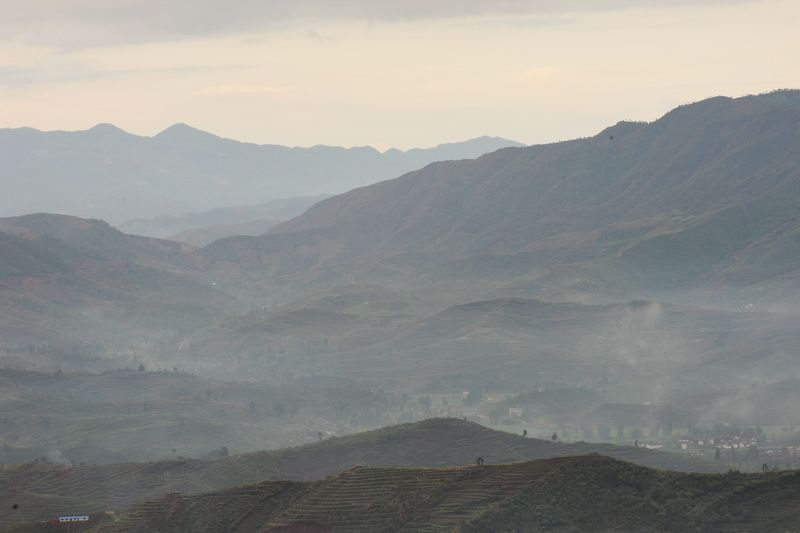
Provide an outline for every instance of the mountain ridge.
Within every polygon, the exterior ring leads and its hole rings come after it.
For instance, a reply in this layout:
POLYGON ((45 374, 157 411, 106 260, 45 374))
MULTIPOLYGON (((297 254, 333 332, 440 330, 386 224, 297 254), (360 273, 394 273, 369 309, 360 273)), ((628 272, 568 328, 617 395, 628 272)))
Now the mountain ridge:
MULTIPOLYGON (((324 200, 300 216, 275 227, 264 236, 235 242, 215 242, 202 251, 213 263, 217 258, 237 261, 237 249, 245 249, 251 273, 262 276, 260 282, 300 280, 304 283, 350 277, 362 282, 424 280, 426 284, 449 279, 529 279, 553 292, 558 282, 552 278, 571 272, 609 290, 624 277, 629 279, 628 299, 659 297, 661 292, 641 290, 661 279, 649 274, 636 252, 663 240, 690 259, 687 275, 668 282, 664 289, 691 291, 702 276, 725 266, 734 254, 784 225, 782 235, 797 231, 794 213, 800 204, 800 187, 795 170, 800 164, 800 90, 736 99, 718 97, 673 110, 652 123, 621 126, 589 138, 546 145, 498 150, 474 160, 433 163, 420 170, 324 200), (303 242, 306 268, 296 272, 292 249, 303 242), (717 248, 708 258, 695 248, 708 242, 717 248), (507 263, 509 271, 491 268, 491 259, 507 263), (733 231, 732 221, 742 219, 742 232, 733 231), (483 268, 477 275, 463 274, 473 268, 483 268)), ((732 286, 713 297, 732 298, 749 286, 732 286)), ((776 297, 786 288, 754 287, 776 297)))

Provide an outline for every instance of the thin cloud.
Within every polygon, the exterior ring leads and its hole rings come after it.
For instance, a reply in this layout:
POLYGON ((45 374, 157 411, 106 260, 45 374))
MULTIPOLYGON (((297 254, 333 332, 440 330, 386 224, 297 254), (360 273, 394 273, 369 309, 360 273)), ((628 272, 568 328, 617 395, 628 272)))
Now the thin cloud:
POLYGON ((756 2, 761 0, 440 0, 433 2, 426 0, 308 0, 300 2, 292 0, 148 0, 38 0, 34 3, 29 0, 0 0, 0 39, 67 47, 156 42, 222 35, 268 31, 314 21, 337 19, 376 21, 467 17, 491 15, 537 15, 558 16, 568 13, 581 13, 637 7, 659 7, 756 2))
MULTIPOLYGON (((46 84, 92 81, 147 74, 174 75, 178 76, 190 73, 228 71, 250 68, 248 65, 232 65, 186 66, 163 68, 118 69, 106 70, 94 68, 78 63, 66 61, 64 63, 48 64, 36 66, 0 66, 0 87, 25 87, 46 84)), ((246 94, 248 86, 239 86, 242 91, 238 94, 246 94)), ((260 88, 264 92, 267 87, 252 86, 253 92, 260 88)), ((273 93, 282 88, 273 87, 273 93)))
POLYGON ((289 92, 295 88, 291 86, 257 85, 243 84, 228 84, 204 88, 194 93, 197 95, 205 96, 228 95, 243 95, 266 94, 272 94, 289 92))

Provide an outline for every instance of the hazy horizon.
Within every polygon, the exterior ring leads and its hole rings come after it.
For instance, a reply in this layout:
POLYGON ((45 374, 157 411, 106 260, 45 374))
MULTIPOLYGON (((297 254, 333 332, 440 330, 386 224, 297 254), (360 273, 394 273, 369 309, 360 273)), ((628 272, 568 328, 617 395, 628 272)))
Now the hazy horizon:
POLYGON ((86 133, 98 128, 109 127, 116 128, 128 134, 144 138, 155 138, 175 127, 182 127, 204 133, 210 134, 224 140, 230 140, 245 144, 255 144, 261 146, 284 146, 290 148, 307 148, 326 147, 350 149, 367 148, 373 148, 381 153, 385 153, 392 150, 408 151, 422 149, 422 150, 435 148, 445 145, 464 143, 481 139, 500 139, 517 142, 515 139, 509 139, 501 136, 485 135, 460 139, 446 139, 431 145, 421 146, 413 146, 401 149, 393 146, 382 148, 371 145, 352 145, 346 146, 315 143, 304 145, 288 145, 280 143, 260 143, 247 139, 227 137, 220 135, 213 131, 207 130, 182 122, 170 124, 151 133, 135 133, 110 122, 100 122, 86 128, 80 129, 41 129, 28 126, 8 127, 0 126, 0 130, 32 130, 42 133, 86 133))
POLYGON ((0 111, 0 127, 32 127, 44 130, 85 130, 98 123, 111 123, 137 135, 150 135, 174 123, 186 123, 221 136, 262 144, 396 147, 403 149, 489 135, 535 144, 585 136, 621 119, 651 121, 675 106, 715 95, 737 96, 800 86, 800 76, 793 53, 800 45, 794 22, 800 14, 800 5, 784 0, 717 2, 646 1, 561 3, 534 1, 421 3, 363 2, 354 0, 334 7, 322 3, 240 2, 233 11, 218 1, 193 10, 179 2, 165 7, 145 0, 120 4, 80 0, 47 3, 35 11, 16 0, 6 0, 0 40, 0 94, 6 103, 0 111))

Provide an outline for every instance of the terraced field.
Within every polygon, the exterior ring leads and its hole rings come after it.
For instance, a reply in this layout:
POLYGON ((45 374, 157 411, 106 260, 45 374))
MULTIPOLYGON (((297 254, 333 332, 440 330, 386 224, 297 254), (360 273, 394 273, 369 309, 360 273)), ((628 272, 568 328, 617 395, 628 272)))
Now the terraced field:
POLYGON ((172 492, 195 494, 271 480, 319 480, 357 466, 408 467, 457 467, 474 464, 479 455, 489 465, 595 453, 662 469, 705 472, 715 471, 718 465, 693 460, 684 456, 635 448, 585 443, 570 444, 526 438, 488 429, 480 425, 456 419, 433 419, 423 422, 390 427, 295 448, 247 454, 214 460, 195 459, 70 468, 48 465, 9 466, 0 471, 0 527, 33 520, 46 520, 64 514, 87 514, 126 507, 145 500, 153 500, 172 492))
MULTIPOLYGON (((94 516, 94 522, 72 531, 125 533, 136 532, 292 532, 297 533, 450 532, 475 533, 561 531, 749 531, 798 531, 800 527, 800 472, 753 474, 694 474, 659 471, 594 454, 511 464, 428 469, 412 468, 357 467, 318 482, 269 482, 194 496, 174 494, 117 512, 94 516)), ((56 524, 36 524, 14 527, 14 533, 59 531, 56 524)))

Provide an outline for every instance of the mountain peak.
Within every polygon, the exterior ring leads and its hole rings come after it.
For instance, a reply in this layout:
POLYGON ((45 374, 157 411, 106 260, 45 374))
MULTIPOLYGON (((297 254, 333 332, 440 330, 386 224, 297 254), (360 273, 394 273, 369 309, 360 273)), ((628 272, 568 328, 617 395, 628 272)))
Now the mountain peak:
POLYGON ((217 136, 196 128, 184 123, 177 123, 162 131, 153 137, 154 139, 170 141, 183 141, 209 139, 220 139, 217 136))
POLYGON ((469 146, 493 149, 491 150, 508 147, 522 147, 526 144, 512 140, 496 136, 483 135, 481 136, 461 141, 442 143, 436 146, 437 149, 456 147, 471 147, 469 146))
POLYGON ((111 136, 130 136, 133 135, 110 123, 98 123, 98 124, 87 130, 86 129, 87 133, 108 137, 111 136))

